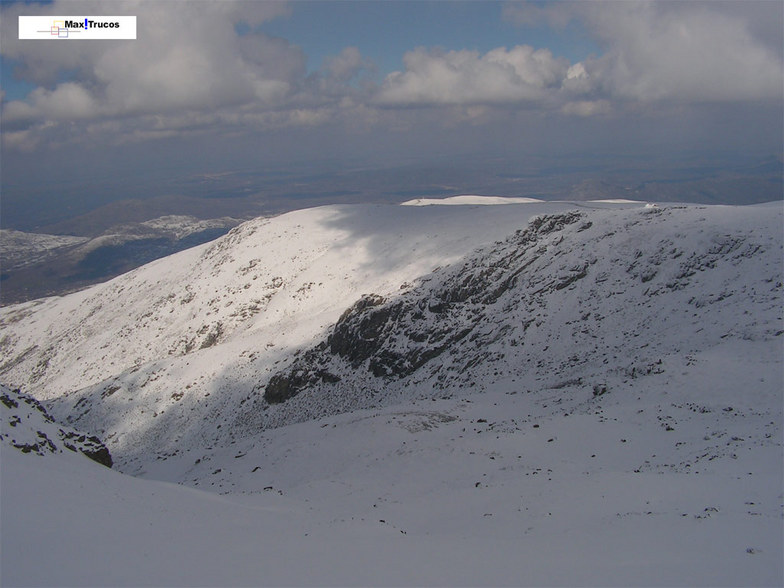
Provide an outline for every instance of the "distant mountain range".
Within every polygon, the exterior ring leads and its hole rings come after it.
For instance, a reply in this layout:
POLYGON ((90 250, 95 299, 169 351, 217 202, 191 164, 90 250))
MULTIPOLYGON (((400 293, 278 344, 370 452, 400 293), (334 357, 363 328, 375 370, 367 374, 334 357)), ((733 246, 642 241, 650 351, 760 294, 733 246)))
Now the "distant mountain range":
POLYGON ((200 220, 193 217, 171 215, 140 222, 114 226, 95 237, 38 234, 9 230, 0 230, 0 255, 3 259, 0 274, 0 302, 5 305, 42 297, 63 294, 110 278, 156 259, 219 237, 241 221, 230 218, 200 220))

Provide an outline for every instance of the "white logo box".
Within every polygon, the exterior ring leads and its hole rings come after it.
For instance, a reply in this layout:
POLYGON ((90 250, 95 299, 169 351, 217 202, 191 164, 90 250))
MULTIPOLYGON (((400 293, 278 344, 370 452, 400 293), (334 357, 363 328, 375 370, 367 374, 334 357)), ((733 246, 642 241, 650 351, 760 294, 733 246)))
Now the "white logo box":
POLYGON ((18 39, 63 40, 131 40, 136 39, 136 16, 87 16, 78 14, 67 16, 18 16, 18 39))

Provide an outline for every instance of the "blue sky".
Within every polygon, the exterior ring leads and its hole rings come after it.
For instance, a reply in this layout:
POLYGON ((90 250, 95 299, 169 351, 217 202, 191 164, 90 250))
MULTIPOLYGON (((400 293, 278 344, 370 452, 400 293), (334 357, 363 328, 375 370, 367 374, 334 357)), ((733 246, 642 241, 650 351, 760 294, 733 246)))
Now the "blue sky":
POLYGON ((379 1, 361 2, 344 1, 340 2, 304 1, 291 4, 291 17, 275 19, 259 26, 262 31, 287 39, 303 48, 308 57, 310 70, 318 70, 324 57, 337 54, 349 43, 358 47, 362 53, 374 61, 383 75, 403 68, 402 56, 405 52, 419 46, 440 47, 447 50, 470 49, 484 53, 495 48, 526 44, 539 48, 548 47, 556 54, 577 62, 600 49, 576 24, 562 31, 545 26, 517 26, 503 19, 504 3, 488 1, 432 2, 383 2, 379 1))
POLYGON ((4 200, 28 198, 33 182, 80 182, 86 168, 103 177, 178 174, 184 176, 230 169, 268 169, 330 159, 332 170, 360 165, 383 167, 402 161, 441 162, 455 157, 506 161, 509 166, 528 157, 638 160, 643 167, 679 153, 709 161, 716 152, 725 157, 781 157, 784 103, 784 3, 776 1, 674 2, 636 1, 462 2, 320 2, 57 0, 49 4, 0 3, 0 55, 3 59, 0 143, 4 200), (21 41, 16 38, 19 14, 74 15, 129 14, 137 16, 137 41, 21 41))
MULTIPOLYGON (((496 48, 526 44, 538 48, 548 48, 557 56, 577 62, 601 51, 597 45, 576 22, 561 30, 545 26, 520 26, 507 21, 503 15, 505 3, 489 1, 422 2, 406 1, 346 1, 337 2, 321 1, 296 1, 289 6, 290 13, 253 27, 265 33, 285 39, 302 48, 306 56, 309 73, 318 71, 326 57, 338 54, 348 44, 355 46, 378 67, 374 74, 380 78, 389 73, 403 68, 403 55, 411 49, 421 46, 455 50, 468 49, 484 53, 496 48)), ((5 91, 7 100, 23 99, 37 86, 13 74, 19 60, 5 58, 0 52, 1 74, 0 86, 5 91)), ((239 34, 247 33, 251 28, 243 22, 236 27, 239 34)), ((59 79, 61 83, 73 77, 73 72, 64 71, 59 79)))
POLYGON ((23 100, 30 92, 36 88, 36 85, 21 79, 16 79, 13 75, 13 70, 16 60, 11 60, 0 57, 0 86, 5 92, 5 100, 23 100))

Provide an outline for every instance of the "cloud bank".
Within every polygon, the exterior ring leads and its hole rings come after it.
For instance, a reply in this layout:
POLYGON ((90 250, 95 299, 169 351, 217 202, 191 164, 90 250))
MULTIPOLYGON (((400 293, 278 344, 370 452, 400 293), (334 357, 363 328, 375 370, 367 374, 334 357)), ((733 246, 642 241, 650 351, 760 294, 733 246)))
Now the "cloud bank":
POLYGON ((475 51, 451 51, 447 52, 419 48, 404 55, 405 71, 391 73, 385 79, 375 97, 377 103, 389 106, 394 105, 481 104, 490 105, 545 101, 551 90, 557 90, 567 73, 570 64, 564 59, 558 59, 547 49, 536 50, 530 46, 522 45, 510 49, 498 48, 481 55, 475 51))
POLYGON ((583 83, 569 87, 577 93, 596 93, 605 98, 643 101, 713 102, 781 100, 783 79, 782 43, 783 5, 776 2, 640 2, 558 2, 543 6, 526 3, 508 4, 504 13, 508 20, 525 26, 545 21, 554 26, 565 27, 569 22, 579 21, 604 49, 603 55, 591 57, 582 63, 583 83))
POLYGON ((272 129, 336 126, 353 131, 404 128, 422 116, 411 111, 426 109, 435 124, 449 125, 508 116, 517 111, 567 117, 645 116, 665 108, 680 108, 711 104, 781 104, 784 85, 781 30, 783 5, 777 2, 716 3, 690 2, 562 2, 546 4, 515 3, 504 6, 503 18, 521 27, 548 26, 558 30, 577 25, 601 47, 601 52, 573 63, 549 49, 522 44, 486 51, 416 47, 404 54, 402 69, 374 79, 375 65, 348 41, 341 53, 325 58, 319 70, 308 72, 306 54, 292 42, 265 34, 258 27, 264 22, 289 15, 291 6, 273 2, 59 2, 47 5, 7 5, 2 7, 3 56, 14 64, 16 76, 36 86, 24 99, 2 102, 3 147, 31 151, 44 144, 54 147, 83 141, 117 143, 206 134, 256 133, 272 129), (16 40, 17 14, 83 13, 137 14, 139 40, 109 43, 67 42, 57 44, 16 40))

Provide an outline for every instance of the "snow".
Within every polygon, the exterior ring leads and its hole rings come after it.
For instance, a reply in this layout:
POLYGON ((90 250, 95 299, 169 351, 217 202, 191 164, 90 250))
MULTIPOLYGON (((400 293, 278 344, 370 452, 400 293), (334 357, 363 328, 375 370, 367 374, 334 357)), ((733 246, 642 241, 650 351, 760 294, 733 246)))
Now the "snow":
POLYGON ((461 195, 437 199, 435 198, 419 198, 403 202, 401 205, 408 206, 454 205, 469 205, 473 206, 480 205, 501 205, 542 202, 538 199, 523 197, 509 197, 493 196, 471 195, 461 195))
MULTIPOLYGON (((416 207, 381 205, 327 206, 244 223, 219 240, 154 262, 108 282, 65 297, 35 301, 0 309, 0 332, 8 362, 0 367, 4 381, 17 388, 34 389, 37 398, 58 401, 51 414, 63 419, 86 412, 74 406, 85 396, 100 396, 102 417, 95 412, 79 417, 81 426, 110 441, 112 454, 145 452, 144 447, 179 444, 184 437, 208 440, 224 436, 237 404, 252 396, 276 366, 326 332, 348 306, 364 294, 392 295, 408 289, 418 278, 522 227, 535 215, 556 213, 575 208, 576 204, 544 202, 504 206, 472 207, 416 207), (224 430, 205 432, 199 424, 204 419, 226 421, 224 430)), ((610 210, 642 207, 637 205, 581 204, 582 210, 610 210)))
POLYGON ((0 254, 5 268, 14 267, 18 268, 42 261, 57 251, 87 242, 89 238, 63 235, 53 235, 30 233, 6 229, 1 229, 0 234, 0 254))
POLYGON ((130 242, 148 239, 165 238, 175 240, 180 240, 192 234, 211 229, 225 229, 239 224, 240 220, 229 217, 202 220, 191 216, 181 215, 167 215, 139 223, 132 223, 114 226, 105 233, 93 238, 64 235, 54 235, 29 233, 13 230, 0 229, 0 254, 6 268, 19 268, 42 262, 59 254, 68 253, 70 257, 77 260, 102 247, 120 246, 130 242))
POLYGON ((156 230, 172 234, 178 240, 183 238, 189 235, 210 229, 230 227, 240 223, 238 220, 230 217, 225 217, 210 219, 198 219, 194 217, 186 215, 167 215, 139 223, 143 226, 156 230))
POLYGON ((2 585, 635 585, 766 586, 783 584, 782 408, 784 339, 781 203, 751 207, 644 207, 644 203, 526 203, 493 206, 328 206, 247 222, 216 241, 158 261, 82 292, 0 310, 1 381, 45 401, 54 416, 104 440, 124 475, 69 452, 40 456, 1 447, 2 585), (392 325, 388 350, 427 330, 469 325, 473 333, 405 378, 374 378, 365 365, 341 371, 340 386, 320 385, 274 407, 261 399, 270 375, 287 369, 327 336, 340 315, 362 295, 372 293, 423 312, 423 321, 392 325), (438 312, 432 303, 456 284, 508 285, 490 301, 477 294, 438 312), (532 218, 579 211, 566 226, 531 237, 524 230, 532 218), (505 272, 523 268, 513 285, 505 272))
POLYGON ((15 386, 35 385, 43 398, 52 398, 102 381, 121 372, 203 345, 210 331, 220 324, 221 340, 236 346, 218 359, 218 365, 260 349, 288 349, 307 342, 337 319, 347 306, 365 292, 392 293, 435 268, 453 262, 478 246, 521 228, 532 215, 566 209, 566 204, 540 204, 472 210, 459 207, 439 210, 394 206, 331 206, 294 212, 272 219, 258 219, 239 226, 223 238, 152 263, 109 282, 66 297, 41 300, 5 308, 0 311, 0 330, 7 335, 5 352, 10 358, 29 350, 29 354, 3 376, 15 386), (46 362, 47 370, 39 376, 34 366, 46 362))
MULTIPOLYGON (((2 449, 3 585, 347 585, 704 585, 781 585, 781 456, 779 444, 765 439, 766 430, 780 440, 780 415, 775 415, 776 393, 738 399, 735 382, 725 382, 721 374, 734 373, 740 381, 746 368, 780 386, 776 363, 764 346, 746 342, 698 358, 701 367, 667 386, 641 384, 630 397, 599 397, 579 407, 552 404, 552 394, 512 394, 510 390, 346 414, 261 432, 257 439, 183 457, 178 465, 209 491, 120 475, 72 454, 38 458, 2 449), (720 453, 727 443, 732 451, 682 467, 696 438, 711 435, 720 453), (675 431, 666 431, 655 418, 661 409, 678 422, 675 431), (674 408, 688 400, 712 412, 674 408)), ((177 465, 160 463, 160 470, 173 472, 177 465)))
POLYGON ((0 433, 0 445, 6 445, 27 453, 42 455, 49 453, 61 453, 66 449, 74 452, 78 451, 104 465, 111 467, 112 463, 108 450, 97 437, 84 435, 54 421, 41 403, 32 397, 0 385, 0 422, 2 426, 0 433))

